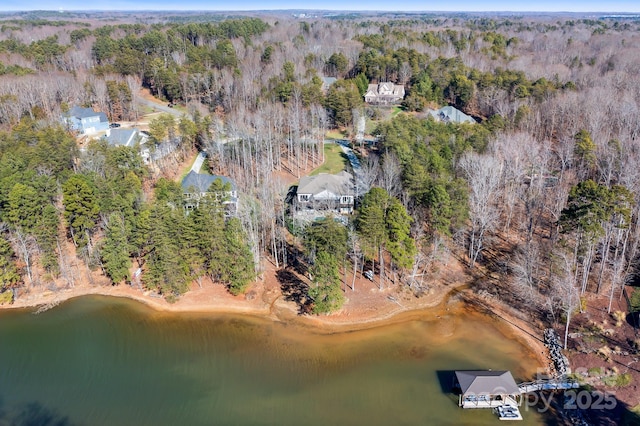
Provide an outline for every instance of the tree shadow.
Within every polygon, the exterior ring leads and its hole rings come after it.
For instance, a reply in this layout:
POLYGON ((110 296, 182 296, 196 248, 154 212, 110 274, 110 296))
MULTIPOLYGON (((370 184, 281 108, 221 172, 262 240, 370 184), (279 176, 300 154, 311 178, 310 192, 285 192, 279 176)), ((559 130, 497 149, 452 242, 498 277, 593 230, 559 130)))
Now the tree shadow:
POLYGON ((640 317, 640 313, 638 312, 631 312, 626 315, 626 322, 633 327, 636 334, 639 327, 640 317))
POLYGON ((291 206, 294 202, 295 198, 297 194, 298 185, 292 185, 288 190, 287 194, 285 197, 285 203, 287 206, 291 206))
POLYGON ((34 401, 15 408, 10 412, 0 407, 0 424, 5 424, 15 426, 71 426, 73 424, 68 417, 60 415, 56 410, 48 408, 38 402, 34 401))
POLYGON ((455 371, 451 370, 437 370, 436 373, 437 379, 440 386, 440 390, 451 402, 453 404, 457 406, 459 402, 459 396, 461 392, 460 388, 455 376, 455 371))
POLYGON ((301 260, 306 256, 297 246, 287 243, 287 264, 298 274, 302 275, 306 275, 308 271, 308 267, 306 263, 301 260))
POLYGON ((612 398, 610 399, 602 399, 583 389, 578 391, 577 397, 568 398, 562 393, 558 394, 551 399, 550 411, 545 414, 545 425, 551 426, 566 425, 583 424, 603 426, 633 426, 640 425, 640 415, 632 410, 628 405, 614 397, 612 394, 604 394, 604 398, 612 398), (590 395, 590 397, 582 396, 580 392, 590 395), (577 407, 581 404, 586 405, 583 407, 577 407))
POLYGON ((451 370, 437 370, 436 374, 441 391, 444 394, 459 394, 459 387, 456 387, 455 371, 451 370))
POLYGON ((311 304, 312 302, 308 296, 308 285, 297 276, 296 274, 289 270, 284 269, 278 271, 276 275, 281 286, 281 290, 285 300, 295 302, 298 306, 300 315, 308 314, 311 310, 311 304))

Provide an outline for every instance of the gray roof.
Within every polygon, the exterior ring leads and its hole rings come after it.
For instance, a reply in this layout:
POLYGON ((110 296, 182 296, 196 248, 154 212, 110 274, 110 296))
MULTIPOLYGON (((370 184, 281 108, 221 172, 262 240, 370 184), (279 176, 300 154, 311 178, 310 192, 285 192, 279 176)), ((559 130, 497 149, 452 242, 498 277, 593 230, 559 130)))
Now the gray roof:
POLYGON ((313 176, 306 176, 300 179, 297 191, 298 194, 319 194, 324 191, 328 191, 338 195, 354 195, 354 190, 353 177, 350 173, 343 171, 340 173, 335 175, 323 173, 313 176))
POLYGON ((330 86, 337 81, 337 78, 335 77, 322 77, 322 80, 325 87, 329 87, 330 86))
POLYGON ((202 193, 207 192, 209 188, 215 180, 220 179, 223 184, 230 183, 232 190, 236 190, 235 183, 229 178, 224 176, 204 174, 199 174, 192 170, 185 177, 182 182, 181 186, 184 192, 190 192, 190 188, 193 187, 197 192, 202 193))
POLYGON ((90 117, 99 116, 101 122, 107 122, 107 115, 103 112, 97 112, 90 108, 85 108, 74 106, 69 111, 68 116, 78 118, 76 119, 81 119, 90 117))
POLYGON ((110 145, 114 145, 121 146, 119 145, 127 146, 131 146, 136 142, 136 138, 138 131, 137 129, 128 129, 116 128, 114 129, 110 129, 109 134, 106 138, 110 145))
POLYGON ((446 106, 436 111, 432 110, 428 112, 435 118, 439 120, 444 122, 465 123, 476 123, 475 119, 452 106, 446 106))
POLYGON ((476 394, 474 395, 485 394, 494 395, 501 394, 512 395, 521 393, 510 371, 500 371, 473 370, 469 371, 454 371, 463 394, 476 394))

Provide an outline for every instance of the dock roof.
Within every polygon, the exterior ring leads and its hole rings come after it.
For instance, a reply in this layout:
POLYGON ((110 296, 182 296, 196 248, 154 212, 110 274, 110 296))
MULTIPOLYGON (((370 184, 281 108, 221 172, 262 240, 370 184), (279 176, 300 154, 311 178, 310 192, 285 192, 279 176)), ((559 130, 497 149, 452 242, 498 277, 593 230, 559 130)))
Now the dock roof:
POLYGON ((468 371, 454 371, 463 395, 470 394, 481 395, 479 394, 498 395, 519 395, 521 392, 510 371, 473 370, 468 371))

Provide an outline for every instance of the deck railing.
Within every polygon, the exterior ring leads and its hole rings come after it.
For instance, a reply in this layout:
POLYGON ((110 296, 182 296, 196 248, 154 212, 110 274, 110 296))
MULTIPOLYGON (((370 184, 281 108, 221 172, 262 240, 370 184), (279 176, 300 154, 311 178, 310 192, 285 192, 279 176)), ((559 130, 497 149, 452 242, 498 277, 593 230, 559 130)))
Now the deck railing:
POLYGON ((518 386, 521 392, 524 393, 534 392, 542 390, 561 390, 574 389, 579 388, 579 384, 576 380, 572 379, 565 378, 563 379, 542 379, 534 381, 521 383, 518 386))

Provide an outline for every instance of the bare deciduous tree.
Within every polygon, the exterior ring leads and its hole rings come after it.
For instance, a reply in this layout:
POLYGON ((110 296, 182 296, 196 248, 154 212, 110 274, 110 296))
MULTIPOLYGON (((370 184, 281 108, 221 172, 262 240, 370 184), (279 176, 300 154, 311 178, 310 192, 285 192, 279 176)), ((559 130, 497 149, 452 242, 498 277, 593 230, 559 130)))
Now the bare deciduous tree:
POLYGON ((484 248, 484 244, 487 234, 495 229, 499 215, 499 210, 496 205, 496 200, 499 187, 502 165, 495 157, 481 155, 474 153, 467 153, 461 158, 459 165, 467 180, 470 188, 469 201, 469 212, 471 223, 468 240, 469 260, 469 265, 472 269, 484 248))

